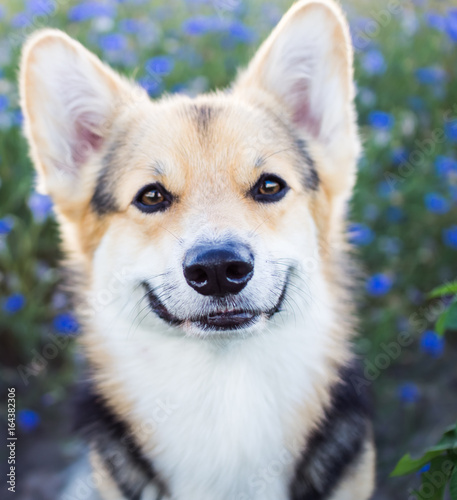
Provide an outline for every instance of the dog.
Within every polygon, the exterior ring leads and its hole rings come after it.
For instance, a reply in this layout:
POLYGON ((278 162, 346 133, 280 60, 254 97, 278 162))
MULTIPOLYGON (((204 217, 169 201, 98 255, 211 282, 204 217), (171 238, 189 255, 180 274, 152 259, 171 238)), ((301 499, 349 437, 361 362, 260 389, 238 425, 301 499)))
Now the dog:
POLYGON ((59 30, 45 29, 30 36, 23 50, 20 72, 20 90, 25 132, 38 176, 38 188, 52 197, 76 296, 76 309, 83 331, 81 342, 91 370, 80 401, 79 426, 89 442, 93 479, 100 497, 109 500, 366 500, 373 494, 375 457, 369 403, 351 346, 356 326, 353 295, 353 267, 346 235, 346 210, 356 178, 356 165, 361 149, 354 106, 353 57, 348 26, 339 4, 332 0, 302 0, 292 6, 228 90, 198 96, 172 95, 152 101, 141 87, 114 72, 80 44, 59 30))

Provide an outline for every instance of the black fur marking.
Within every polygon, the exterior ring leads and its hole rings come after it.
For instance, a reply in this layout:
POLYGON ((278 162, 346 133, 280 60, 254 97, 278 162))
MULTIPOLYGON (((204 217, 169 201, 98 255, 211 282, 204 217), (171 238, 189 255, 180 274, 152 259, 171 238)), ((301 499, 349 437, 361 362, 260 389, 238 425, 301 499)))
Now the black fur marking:
POLYGON ((368 394, 363 394, 354 386, 353 381, 360 370, 355 365, 343 368, 340 374, 340 380, 334 387, 332 391, 332 401, 326 412, 320 427, 312 434, 302 455, 295 469, 295 476, 290 486, 290 500, 325 500, 331 497, 339 482, 350 467, 361 454, 365 443, 369 437, 371 412, 368 394))
POLYGON ((101 216, 118 211, 119 209, 116 200, 113 195, 112 170, 113 172, 115 161, 115 157, 118 146, 117 141, 111 145, 111 146, 102 161, 103 165, 102 169, 98 177, 95 190, 91 200, 91 206, 93 210, 97 215, 101 216))
POLYGON ((142 492, 147 485, 153 483, 157 486, 162 494, 166 493, 165 486, 158 476, 150 462, 144 457, 132 434, 125 423, 118 418, 110 409, 106 403, 93 389, 90 384, 82 386, 76 399, 76 428, 95 449, 109 471, 111 476, 126 499, 131 500, 140 500, 142 492))
POLYGON ((318 191, 320 183, 320 179, 316 169, 315 163, 309 153, 306 142, 300 138, 294 137, 294 141, 297 152, 301 158, 304 163, 310 168, 304 169, 300 161, 299 169, 303 174, 305 187, 313 191, 318 191))
POLYGON ((199 132, 200 131, 204 133, 208 131, 210 123, 214 117, 216 113, 215 108, 208 105, 194 105, 192 108, 199 132))

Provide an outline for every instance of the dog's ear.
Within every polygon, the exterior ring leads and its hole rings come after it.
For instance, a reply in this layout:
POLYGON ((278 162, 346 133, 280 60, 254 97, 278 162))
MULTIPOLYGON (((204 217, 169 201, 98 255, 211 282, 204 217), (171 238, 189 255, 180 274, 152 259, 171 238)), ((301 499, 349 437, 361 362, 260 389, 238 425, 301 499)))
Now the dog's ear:
POLYGON ((20 83, 21 103, 24 116, 26 135, 30 145, 32 157, 39 176, 39 189, 53 196, 57 204, 69 204, 81 195, 83 183, 88 182, 87 177, 96 176, 94 160, 103 148, 117 116, 125 105, 138 96, 140 91, 119 76, 79 43, 60 31, 47 29, 33 34, 24 46, 20 71, 20 83))
POLYGON ((321 173, 338 190, 345 190, 349 193, 354 181, 356 160, 360 150, 353 103, 354 96, 353 73, 353 54, 348 26, 339 6, 332 0, 301 0, 290 9, 260 48, 247 69, 239 78, 234 87, 234 92, 242 92, 254 100, 268 99, 276 104, 275 110, 279 109, 298 132, 315 140, 322 148, 323 153, 330 156, 334 168, 321 173))

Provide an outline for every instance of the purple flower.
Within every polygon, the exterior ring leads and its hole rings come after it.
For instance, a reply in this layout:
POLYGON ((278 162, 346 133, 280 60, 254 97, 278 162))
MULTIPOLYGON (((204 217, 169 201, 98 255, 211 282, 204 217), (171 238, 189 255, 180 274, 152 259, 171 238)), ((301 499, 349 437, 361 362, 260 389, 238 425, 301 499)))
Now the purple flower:
POLYGON ((391 114, 381 111, 372 111, 369 115, 369 123, 373 128, 378 129, 390 130, 394 125, 395 121, 393 116, 391 114))
POLYGON ((1 219, 0 220, 0 235, 4 235, 10 233, 14 226, 14 220, 11 216, 7 216, 1 219))
POLYGON ((354 223, 349 226, 348 230, 349 234, 349 240, 356 245, 363 246, 369 245, 374 239, 374 232, 367 225, 354 223))
POLYGON ((420 393, 419 389, 417 385, 413 383, 405 383, 400 385, 398 389, 398 396, 401 401, 405 403, 411 404, 417 402, 420 398, 420 393))
POLYGON ((423 84, 428 85, 436 85, 444 82, 447 75, 445 70, 439 67, 423 67, 425 68, 420 68, 416 70, 415 74, 418 81, 423 84))
POLYGON ((444 339, 438 335, 435 331, 427 330, 422 335, 420 341, 420 346, 422 351, 427 354, 435 358, 441 357, 444 351, 444 339))
POLYGON ((56 331, 64 335, 73 335, 79 332, 79 324, 75 317, 70 313, 61 313, 56 316, 53 321, 53 325, 56 331))
POLYGON ((363 68, 367 74, 371 76, 383 74, 386 70, 386 65, 385 60, 383 55, 380 51, 376 49, 372 49, 367 52, 363 55, 361 63, 363 68))
POLYGON ((368 293, 372 295, 377 297, 385 295, 392 289, 393 281, 390 276, 385 274, 379 273, 372 276, 367 280, 366 285, 366 289, 368 293))
POLYGON ((16 293, 6 298, 3 304, 3 311, 8 314, 14 314, 21 310, 25 305, 25 298, 22 294, 16 293))
POLYGON ((453 172, 457 173, 457 161, 452 158, 443 156, 438 156, 435 160, 435 166, 437 174, 441 177, 446 177, 453 172))
POLYGON ((438 193, 427 193, 424 200, 427 210, 430 212, 438 214, 444 214, 449 211, 450 207, 448 200, 438 193))
POLYGON ((451 247, 449 248, 457 249, 457 225, 455 225, 443 230, 443 240, 446 246, 451 247))
POLYGON ((23 409, 18 412, 17 417, 18 424, 21 429, 26 432, 32 431, 38 426, 40 422, 40 418, 37 412, 29 409, 23 409))
POLYGON ((174 66, 174 62, 172 58, 168 56, 157 56, 150 59, 146 62, 145 67, 148 73, 163 76, 168 75, 172 71, 174 66))
POLYGON ((123 51, 127 48, 128 44, 128 40, 124 35, 117 33, 110 33, 112 34, 107 34, 100 37, 99 44, 101 49, 105 51, 123 51))
POLYGON ((88 1, 79 4, 69 9, 67 15, 69 20, 73 22, 80 22, 100 17, 105 17, 114 18, 116 15, 116 10, 114 6, 108 4, 104 4, 96 2, 92 2, 88 1))
POLYGON ((52 212, 53 204, 51 199, 49 196, 34 192, 30 197, 28 201, 28 205, 32 213, 35 220, 40 223, 45 221, 52 212))

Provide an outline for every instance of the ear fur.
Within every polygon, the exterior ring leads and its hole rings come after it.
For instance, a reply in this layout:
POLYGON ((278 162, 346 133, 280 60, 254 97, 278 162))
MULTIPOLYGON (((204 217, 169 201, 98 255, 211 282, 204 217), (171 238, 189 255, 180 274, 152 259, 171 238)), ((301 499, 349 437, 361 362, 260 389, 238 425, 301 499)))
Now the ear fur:
POLYGON ((30 145, 32 158, 39 175, 39 189, 66 203, 76 197, 83 171, 90 170, 89 164, 96 154, 102 150, 106 139, 120 110, 133 96, 142 98, 144 93, 123 79, 79 43, 59 30, 45 29, 32 35, 24 46, 20 69, 20 92, 25 124, 25 132, 30 145))
POLYGON ((320 175, 334 195, 349 196, 354 183, 356 162, 360 151, 354 106, 353 55, 348 25, 338 4, 332 0, 300 0, 288 11, 258 51, 245 72, 241 74, 233 91, 247 95, 251 99, 275 102, 275 107, 304 138, 311 138, 319 150, 318 155, 329 159, 321 167, 320 175))

